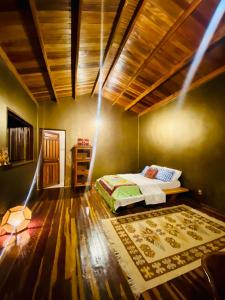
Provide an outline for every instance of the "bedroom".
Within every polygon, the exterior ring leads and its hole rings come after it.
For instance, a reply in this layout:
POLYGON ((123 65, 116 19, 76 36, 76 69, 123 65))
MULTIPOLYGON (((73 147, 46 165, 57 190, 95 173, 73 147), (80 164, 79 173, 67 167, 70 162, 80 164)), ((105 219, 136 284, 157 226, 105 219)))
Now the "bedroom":
MULTIPOLYGON (((225 19, 220 22, 181 106, 177 98, 202 38, 218 5, 225 1, 201 0, 93 1, 48 0, 24 1, 11 0, 0 4, 0 150, 8 150, 11 164, 0 167, 0 213, 2 218, 8 209, 23 204, 25 200, 33 215, 27 229, 19 233, 6 233, 1 228, 0 294, 2 299, 59 299, 133 299, 135 292, 125 270, 117 251, 113 250, 108 237, 103 231, 102 220, 174 207, 180 204, 188 205, 219 220, 224 221, 225 205, 224 172, 225 164, 224 93, 225 65, 224 49, 225 19), (119 209, 115 215, 93 185, 97 179, 107 175, 138 173, 151 164, 183 171, 179 182, 190 191, 166 198, 167 202, 160 205, 146 205, 142 202, 119 209), (60 145, 64 159, 59 171, 64 170, 61 188, 42 189, 43 174, 35 173, 44 132, 64 132, 65 138, 60 145), (92 188, 84 193, 82 189, 73 188, 73 148, 79 138, 88 139, 93 148, 93 161, 92 188), (22 156, 13 159, 9 147, 10 133, 15 131, 15 121, 30 134, 22 156), (101 111, 97 106, 101 100, 101 111)), ((210 286, 201 266, 163 281, 159 284, 142 292, 139 299, 210 299, 210 286)), ((62 172, 58 172, 57 182, 62 172)))

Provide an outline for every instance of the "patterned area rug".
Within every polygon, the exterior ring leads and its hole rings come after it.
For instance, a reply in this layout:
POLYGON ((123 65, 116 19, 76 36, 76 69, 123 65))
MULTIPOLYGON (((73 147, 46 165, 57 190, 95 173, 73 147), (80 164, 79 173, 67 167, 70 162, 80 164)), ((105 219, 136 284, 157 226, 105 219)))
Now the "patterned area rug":
POLYGON ((104 230, 122 268, 127 275, 129 283, 134 294, 137 295, 145 291, 192 270, 201 265, 201 257, 206 253, 225 249, 225 223, 222 222, 185 205, 181 205, 170 208, 166 208, 137 214, 102 220, 104 230))

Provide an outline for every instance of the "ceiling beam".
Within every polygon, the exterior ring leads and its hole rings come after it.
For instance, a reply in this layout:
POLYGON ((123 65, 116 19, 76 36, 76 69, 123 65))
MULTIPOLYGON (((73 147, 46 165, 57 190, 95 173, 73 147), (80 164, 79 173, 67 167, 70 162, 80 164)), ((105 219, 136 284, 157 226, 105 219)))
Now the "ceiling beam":
MULTIPOLYGON (((115 17, 114 21, 112 25, 112 29, 106 46, 104 53, 102 64, 102 69, 104 69, 104 64, 107 57, 116 33, 121 21, 121 17, 123 13, 126 8, 126 0, 121 0, 115 17)), ((99 80, 100 72, 100 68, 99 70, 92 89, 91 95, 93 95, 96 89, 99 80)))
MULTIPOLYGON (((146 96, 152 92, 160 86, 172 76, 175 74, 187 65, 193 58, 197 51, 197 49, 195 49, 176 65, 164 75, 157 81, 154 83, 142 93, 134 100, 128 105, 125 107, 125 111, 129 110, 146 96)), ((223 39, 225 35, 225 32, 221 31, 222 32, 218 31, 218 33, 213 39, 210 44, 209 48, 213 46, 216 43, 223 39)))
POLYGON ((50 82, 54 96, 56 102, 59 102, 56 92, 52 76, 49 64, 48 65, 48 60, 47 55, 44 44, 43 35, 42 37, 41 29, 38 17, 38 14, 36 6, 35 0, 29 0, 30 7, 33 18, 34 23, 38 38, 42 53, 46 67, 50 82))
MULTIPOLYGON (((215 70, 214 70, 201 78, 193 82, 190 86, 188 90, 188 92, 196 88, 217 76, 221 74, 225 73, 225 65, 221 67, 220 67, 215 70)), ((172 102, 176 100, 178 97, 181 91, 180 89, 179 91, 178 91, 174 93, 162 100, 146 109, 143 112, 139 113, 139 116, 142 116, 151 111, 155 110, 172 102)))
POLYGON ((79 57, 80 37, 80 32, 81 16, 83 1, 81 0, 71 0, 71 8, 72 20, 71 35, 72 33, 71 40, 71 59, 72 67, 71 65, 72 75, 72 82, 74 85, 74 87, 72 91, 72 94, 74 98, 75 99, 77 95, 77 91, 78 63, 79 57))
POLYGON ((10 71, 15 77, 18 81, 22 87, 26 92, 35 104, 38 106, 38 103, 31 92, 30 91, 26 84, 25 84, 23 80, 17 71, 13 64, 10 60, 6 53, 0 45, 0 56, 3 61, 10 71))
POLYGON ((160 50, 177 30, 178 30, 185 20, 192 14, 194 10, 196 10, 202 1, 203 0, 194 0, 189 6, 178 18, 172 26, 163 37, 157 45, 153 50, 154 51, 150 52, 146 59, 143 62, 135 73, 131 78, 126 86, 115 100, 114 99, 113 105, 116 104, 119 99, 136 78, 141 71, 146 68, 146 67, 150 62, 152 59, 160 50))
POLYGON ((148 0, 139 0, 139 1, 131 18, 128 26, 126 29, 125 33, 118 49, 115 57, 111 65, 106 77, 102 86, 103 89, 111 75, 121 54, 128 39, 129 39, 130 35, 132 32, 137 20, 143 9, 145 5, 148 0))

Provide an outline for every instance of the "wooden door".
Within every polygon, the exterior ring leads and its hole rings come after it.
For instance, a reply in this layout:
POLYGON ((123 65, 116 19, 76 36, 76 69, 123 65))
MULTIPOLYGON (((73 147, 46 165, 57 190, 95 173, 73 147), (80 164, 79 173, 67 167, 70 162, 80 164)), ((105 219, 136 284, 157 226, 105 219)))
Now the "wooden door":
POLYGON ((59 184, 60 165, 59 162, 59 134, 46 131, 44 131, 43 134, 43 144, 42 149, 43 153, 42 174, 42 186, 43 188, 58 184, 59 184))

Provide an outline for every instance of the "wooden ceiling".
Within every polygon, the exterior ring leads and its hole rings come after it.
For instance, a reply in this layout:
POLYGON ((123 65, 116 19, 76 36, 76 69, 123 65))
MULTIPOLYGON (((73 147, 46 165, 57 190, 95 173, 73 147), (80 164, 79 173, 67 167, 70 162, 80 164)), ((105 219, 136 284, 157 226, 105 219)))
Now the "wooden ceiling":
MULTIPOLYGON (((34 101, 63 101, 63 97, 76 97, 83 94, 97 94, 101 83, 103 91, 103 96, 116 104, 123 106, 125 110, 132 110, 142 115, 149 111, 174 100, 179 93, 188 69, 203 35, 219 1, 217 0, 104 0, 104 14, 101 20, 101 0, 9 0, 0 2, 0 55, 30 95, 34 101), (100 40, 101 22, 103 23, 103 58, 102 79, 100 84, 100 40)), ((225 16, 215 34, 191 86, 191 90, 225 71, 225 16)))

